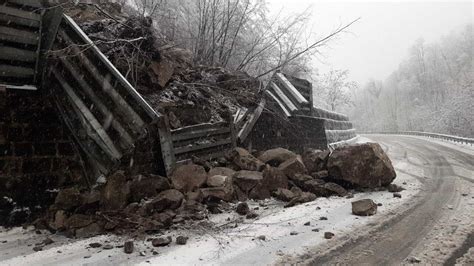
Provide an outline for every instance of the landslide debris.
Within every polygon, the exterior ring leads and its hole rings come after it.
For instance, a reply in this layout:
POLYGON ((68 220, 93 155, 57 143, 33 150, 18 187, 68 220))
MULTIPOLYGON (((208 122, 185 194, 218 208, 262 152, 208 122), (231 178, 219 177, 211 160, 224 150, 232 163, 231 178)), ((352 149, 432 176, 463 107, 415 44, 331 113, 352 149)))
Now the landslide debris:
POLYGON ((194 63, 192 52, 181 48, 160 36, 153 27, 153 22, 151 18, 132 15, 127 15, 119 10, 120 6, 112 5, 100 5, 101 10, 96 9, 97 5, 80 5, 80 7, 70 7, 67 11, 79 24, 82 29, 97 46, 142 95, 145 99, 156 111, 167 115, 172 129, 203 123, 214 123, 222 121, 230 121, 230 113, 234 113, 239 109, 253 108, 257 105, 261 96, 260 92, 261 84, 256 78, 251 77, 244 72, 230 71, 220 67, 199 65, 194 63))
MULTIPOLYGON (((54 203, 44 217, 36 222, 37 227, 63 232, 72 237, 87 237, 108 232, 121 233, 147 234, 154 233, 180 225, 193 226, 195 223, 206 219, 210 213, 229 212, 234 211, 247 219, 255 219, 259 214, 257 209, 251 209, 245 201, 249 199, 262 200, 272 196, 286 202, 286 208, 314 200, 318 197, 328 197, 335 196, 344 197, 355 192, 353 183, 341 182, 327 171, 333 155, 346 167, 346 171, 356 171, 358 167, 367 167, 354 160, 356 155, 352 146, 339 148, 331 154, 325 151, 312 151, 311 154, 329 154, 322 156, 327 163, 318 164, 317 168, 305 166, 300 155, 293 155, 284 150, 285 155, 275 157, 288 157, 286 161, 271 160, 273 165, 265 164, 243 148, 237 148, 226 157, 227 165, 213 168, 206 171, 203 167, 192 163, 178 167, 169 178, 146 174, 131 176, 120 170, 108 176, 106 183, 92 190, 70 187, 60 190, 54 203), (323 175, 307 175, 308 169, 328 172, 323 175), (338 154, 351 152, 352 157, 342 157, 338 154), (243 157, 246 163, 237 164, 243 157), (265 166, 255 168, 261 164, 265 166)), ((372 201, 367 199, 353 202, 352 208, 354 215, 374 215, 378 206, 372 201)), ((365 152, 361 156, 371 163, 369 167, 376 163, 383 154, 377 153, 366 153, 374 144, 359 144, 356 150, 365 152)), ((368 184, 379 184, 380 175, 368 175, 360 180, 368 184)), ((157 238, 153 244, 159 246, 173 242, 167 238, 157 238)), ((375 186, 371 189, 381 190, 387 189, 375 186)), ((274 150, 260 154, 275 154, 274 150)), ((393 180, 389 171, 387 179, 393 180)), ((314 165, 315 160, 311 160, 310 164, 314 165)), ((179 243, 186 242, 180 238, 179 243)), ((387 165, 382 160, 380 164, 387 165)), ((319 155, 312 158, 320 158, 319 155)))

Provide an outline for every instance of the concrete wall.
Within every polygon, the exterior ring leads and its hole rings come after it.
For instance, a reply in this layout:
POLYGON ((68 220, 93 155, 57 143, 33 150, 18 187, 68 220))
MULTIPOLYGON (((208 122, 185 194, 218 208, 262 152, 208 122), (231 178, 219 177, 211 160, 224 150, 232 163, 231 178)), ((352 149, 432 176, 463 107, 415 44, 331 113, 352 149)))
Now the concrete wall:
POLYGON ((281 147, 300 153, 309 148, 316 149, 327 149, 327 143, 324 125, 324 119, 305 116, 294 116, 287 119, 282 118, 279 114, 272 113, 268 111, 264 111, 257 122, 249 136, 245 146, 251 146, 252 149, 260 150, 264 150, 272 148, 281 147))
MULTIPOLYGON (((55 197, 54 189, 67 184, 84 181, 78 154, 66 128, 62 124, 53 107, 39 92, 23 91, 14 91, 0 92, 0 224, 6 224, 6 216, 14 207, 18 208, 29 207, 32 213, 38 207, 47 206, 55 197)), ((13 219, 24 219, 28 212, 19 212, 13 219)))

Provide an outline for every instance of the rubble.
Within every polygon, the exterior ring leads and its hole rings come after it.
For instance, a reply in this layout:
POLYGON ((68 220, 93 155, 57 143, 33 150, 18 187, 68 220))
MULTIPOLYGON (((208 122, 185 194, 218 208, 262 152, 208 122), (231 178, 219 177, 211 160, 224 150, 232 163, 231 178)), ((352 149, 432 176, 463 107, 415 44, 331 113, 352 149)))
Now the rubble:
POLYGON ((261 161, 266 164, 277 167, 278 166, 282 163, 288 160, 297 156, 294 152, 288 150, 283 148, 274 148, 276 149, 271 149, 266 151, 261 155, 257 158, 261 161))
POLYGON ((155 247, 160 247, 169 245, 172 241, 172 238, 169 236, 165 237, 160 237, 152 240, 152 245, 155 247))
MULTIPOLYGON (((354 184, 337 178, 331 174, 336 167, 350 167, 354 158, 329 155, 327 151, 306 151, 306 158, 285 149, 276 149, 260 153, 259 159, 244 149, 237 148, 227 160, 218 166, 210 162, 208 170, 198 164, 189 164, 178 166, 170 177, 164 177, 147 174, 130 175, 123 171, 117 171, 106 177, 106 183, 91 189, 81 189, 75 186, 60 190, 43 223, 47 229, 56 230, 77 238, 88 237, 108 232, 119 233, 134 232, 134 235, 160 233, 165 229, 173 229, 178 225, 189 226, 195 222, 206 219, 210 213, 219 213, 232 210, 233 205, 228 203, 242 201, 235 205, 235 212, 247 219, 256 219, 259 214, 257 206, 251 210, 245 199, 263 200, 272 197, 285 202, 285 208, 312 201, 319 197, 328 197, 332 196, 345 197, 352 194, 354 184), (328 155, 327 166, 323 163, 328 155), (311 167, 303 164, 305 159, 311 167), (338 163, 329 163, 337 159, 338 163)), ((355 201, 352 212, 357 215, 371 215, 375 213, 377 205, 371 204, 365 209, 355 201)), ((169 245, 172 241, 171 237, 165 236, 152 239, 152 245, 156 247, 169 245)), ((338 148, 338 153, 356 155, 353 147, 338 148)), ((375 180, 366 183, 379 183, 380 175, 364 177, 375 180)), ((371 157, 371 167, 378 165, 387 166, 371 157)), ((184 236, 176 239, 176 243, 187 243, 184 236)), ((398 188, 387 183, 387 189, 398 188)), ((371 168, 369 173, 379 173, 371 168)), ((260 206, 266 206, 263 201, 259 201, 260 206)), ((376 158, 381 158, 384 154, 378 154, 376 158)), ((104 250, 111 247, 103 245, 104 250)), ((328 220, 325 216, 320 220, 328 220)), ((356 165, 360 166, 360 162, 355 162, 356 165)))
POLYGON ((324 234, 324 238, 327 239, 331 239, 336 235, 334 233, 330 232, 325 232, 324 234))
POLYGON ((377 204, 376 204, 370 199, 363 199, 361 200, 353 201, 352 204, 352 212, 354 215, 363 216, 371 216, 377 213, 377 204))
POLYGON ((236 208, 236 212, 240 215, 247 215, 250 211, 248 204, 246 202, 242 202, 238 204, 236 208))
POLYGON ((310 173, 323 171, 327 170, 326 165, 330 154, 329 150, 322 151, 320 150, 307 150, 304 154, 303 152, 302 158, 303 162, 307 169, 310 173))
POLYGON ((175 241, 176 241, 176 244, 181 245, 186 245, 187 242, 189 238, 184 236, 178 236, 175 241))
POLYGON ((231 155, 232 160, 241 170, 256 171, 261 171, 265 165, 263 162, 256 158, 246 150, 242 148, 241 148, 236 147, 233 151, 231 155))
POLYGON ((174 188, 183 192, 187 192, 192 191, 202 186, 207 180, 207 174, 204 167, 198 165, 192 164, 187 164, 189 165, 184 165, 177 168, 172 174, 170 178, 174 188))
POLYGON ((134 252, 134 242, 132 241, 126 241, 124 244, 124 251, 126 254, 130 254, 134 252))

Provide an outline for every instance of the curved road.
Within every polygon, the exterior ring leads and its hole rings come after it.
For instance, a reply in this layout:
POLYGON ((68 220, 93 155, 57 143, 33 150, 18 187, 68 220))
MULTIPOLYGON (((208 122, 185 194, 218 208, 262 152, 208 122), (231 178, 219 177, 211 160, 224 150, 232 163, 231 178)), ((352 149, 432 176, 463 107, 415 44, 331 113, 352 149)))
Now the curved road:
MULTIPOLYGON (((406 211, 385 223, 380 227, 367 235, 340 247, 322 256, 313 255, 310 259, 305 259, 299 262, 310 264, 347 264, 356 265, 360 264, 377 265, 388 265, 406 263, 407 259, 415 248, 424 244, 423 240, 432 229, 437 221, 447 214, 447 210, 456 211, 459 206, 461 196, 457 190, 464 186, 473 186, 474 178, 474 156, 470 154, 422 139, 403 136, 370 135, 369 138, 380 143, 391 155, 390 149, 401 149, 405 151, 405 155, 410 152, 424 162, 421 166, 424 171, 425 178, 419 178, 424 187, 419 200, 406 211), (462 168, 462 171, 454 171, 453 167, 462 168)), ((471 231, 470 235, 463 245, 454 252, 448 263, 453 263, 457 257, 461 257, 473 244, 471 231)))

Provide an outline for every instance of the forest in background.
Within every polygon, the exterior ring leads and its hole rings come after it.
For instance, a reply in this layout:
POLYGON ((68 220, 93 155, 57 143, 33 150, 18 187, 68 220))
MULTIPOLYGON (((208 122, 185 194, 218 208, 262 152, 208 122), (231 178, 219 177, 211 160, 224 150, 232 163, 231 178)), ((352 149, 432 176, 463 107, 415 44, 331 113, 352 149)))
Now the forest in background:
POLYGON ((471 24, 463 27, 442 38, 438 42, 427 44, 420 39, 410 48, 409 55, 391 75, 384 81, 371 80, 366 84, 357 90, 352 92, 353 100, 349 114, 356 124, 359 131, 421 131, 455 135, 467 137, 474 137, 474 126, 473 119, 474 115, 473 60, 473 25, 471 24))

